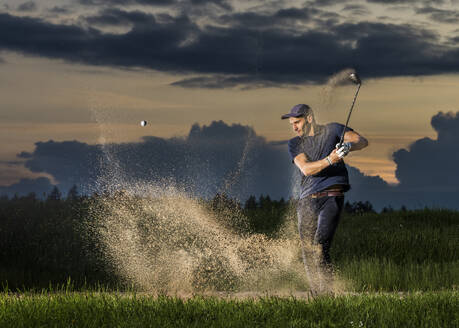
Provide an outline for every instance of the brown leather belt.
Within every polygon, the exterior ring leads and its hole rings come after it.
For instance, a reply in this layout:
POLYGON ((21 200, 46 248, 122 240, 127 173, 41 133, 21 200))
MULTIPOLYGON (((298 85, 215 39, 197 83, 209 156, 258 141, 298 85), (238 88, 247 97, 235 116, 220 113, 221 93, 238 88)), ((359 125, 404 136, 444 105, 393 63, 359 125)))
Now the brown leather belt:
POLYGON ((310 195, 311 198, 331 197, 336 196, 344 196, 344 192, 342 191, 321 191, 323 192, 318 192, 310 195))

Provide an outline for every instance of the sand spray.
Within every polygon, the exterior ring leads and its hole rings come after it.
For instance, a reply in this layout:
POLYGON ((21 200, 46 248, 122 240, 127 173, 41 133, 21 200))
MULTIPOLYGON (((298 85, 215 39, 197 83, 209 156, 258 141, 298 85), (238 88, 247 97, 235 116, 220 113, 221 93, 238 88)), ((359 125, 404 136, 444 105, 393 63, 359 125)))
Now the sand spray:
MULTIPOLYGON (((179 295, 210 292, 246 292, 278 294, 292 294, 313 290, 317 292, 340 293, 345 284, 330 272, 325 272, 318 263, 318 245, 300 244, 294 207, 288 212, 278 238, 269 238, 261 234, 240 234, 223 224, 222 212, 215 212, 206 201, 180 187, 176 182, 165 177, 152 182, 134 180, 123 170, 105 135, 110 124, 106 107, 93 105, 92 110, 94 118, 101 128, 100 144, 104 155, 101 160, 104 173, 99 178, 98 183, 106 193, 95 198, 87 228, 98 240, 106 260, 115 268, 117 275, 140 290, 154 294, 179 295), (302 248, 307 258, 307 266, 303 263, 302 248)), ((247 135, 246 145, 236 169, 224 182, 223 192, 227 192, 240 176, 251 148, 251 136, 247 135)), ((330 90, 348 75, 347 71, 332 78, 327 86, 330 90)), ((234 209, 226 219, 246 221, 240 209, 234 209)))

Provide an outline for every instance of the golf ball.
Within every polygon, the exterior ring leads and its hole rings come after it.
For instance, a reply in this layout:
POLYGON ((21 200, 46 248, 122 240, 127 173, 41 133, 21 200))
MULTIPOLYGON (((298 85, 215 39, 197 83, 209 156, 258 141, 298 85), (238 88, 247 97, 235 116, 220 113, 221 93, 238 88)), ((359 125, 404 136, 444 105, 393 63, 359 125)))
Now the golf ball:
POLYGON ((146 126, 147 125, 147 121, 143 120, 140 122, 141 127, 142 126, 146 126))

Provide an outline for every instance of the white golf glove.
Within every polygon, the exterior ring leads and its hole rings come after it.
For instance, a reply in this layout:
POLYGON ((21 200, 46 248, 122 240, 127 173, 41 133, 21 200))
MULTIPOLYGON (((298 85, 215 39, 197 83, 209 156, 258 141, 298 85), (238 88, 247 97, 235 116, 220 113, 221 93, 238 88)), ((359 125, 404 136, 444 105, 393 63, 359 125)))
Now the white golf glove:
POLYGON ((339 158, 342 158, 349 154, 349 153, 351 149, 351 144, 350 142, 346 142, 342 144, 340 148, 338 148, 340 143, 336 144, 337 151, 337 156, 338 154, 339 158))

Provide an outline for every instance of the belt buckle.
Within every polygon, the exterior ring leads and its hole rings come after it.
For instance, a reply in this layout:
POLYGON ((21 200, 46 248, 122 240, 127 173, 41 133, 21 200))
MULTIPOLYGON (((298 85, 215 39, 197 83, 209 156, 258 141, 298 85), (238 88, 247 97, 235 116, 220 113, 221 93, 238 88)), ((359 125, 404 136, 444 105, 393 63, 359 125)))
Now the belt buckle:
POLYGON ((321 191, 323 192, 318 192, 311 195, 312 198, 319 198, 323 197, 327 195, 327 192, 325 192, 321 191))
POLYGON ((333 196, 342 196, 343 194, 343 192, 341 191, 337 191, 331 190, 333 191, 323 191, 312 194, 311 193, 311 198, 320 198, 328 196, 332 197, 333 196))

